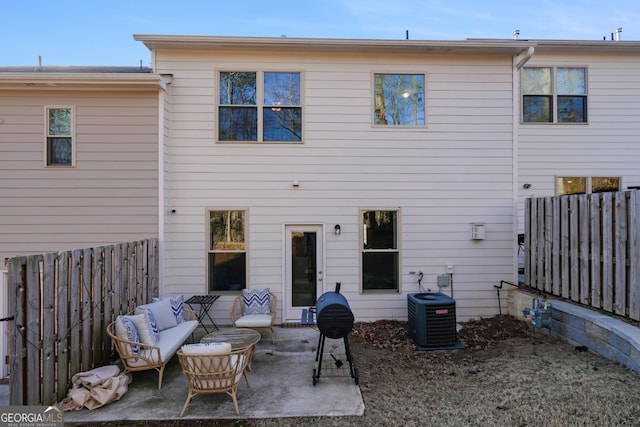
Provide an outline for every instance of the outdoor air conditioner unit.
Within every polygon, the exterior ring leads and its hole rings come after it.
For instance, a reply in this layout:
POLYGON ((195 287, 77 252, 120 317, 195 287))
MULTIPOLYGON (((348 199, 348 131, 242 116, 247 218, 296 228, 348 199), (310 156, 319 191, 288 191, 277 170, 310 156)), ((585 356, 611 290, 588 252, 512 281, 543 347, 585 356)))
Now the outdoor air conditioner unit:
POLYGON ((452 347, 456 346, 457 337, 456 322, 455 300, 447 295, 440 293, 434 293, 429 292, 423 293, 408 294, 407 298, 408 310, 408 331, 418 349, 424 348, 443 347, 452 347))

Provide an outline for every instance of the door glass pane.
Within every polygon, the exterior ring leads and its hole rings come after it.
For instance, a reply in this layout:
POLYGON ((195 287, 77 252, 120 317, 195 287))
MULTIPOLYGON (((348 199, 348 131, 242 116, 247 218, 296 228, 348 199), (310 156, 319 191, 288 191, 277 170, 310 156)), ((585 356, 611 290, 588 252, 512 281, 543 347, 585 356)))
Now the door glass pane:
POLYGON ((291 232, 291 238, 292 258, 291 262, 292 268, 292 281, 291 285, 292 307, 305 307, 314 306, 317 300, 316 283, 317 272, 316 257, 316 232, 291 232))

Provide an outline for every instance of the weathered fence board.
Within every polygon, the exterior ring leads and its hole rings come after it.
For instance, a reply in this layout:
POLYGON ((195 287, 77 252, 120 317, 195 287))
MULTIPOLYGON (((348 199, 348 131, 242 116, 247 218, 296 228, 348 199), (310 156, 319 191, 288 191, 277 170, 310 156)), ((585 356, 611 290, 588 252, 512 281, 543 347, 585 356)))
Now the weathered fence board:
POLYGON ((47 375, 43 373, 50 372, 55 373, 56 347, 56 337, 55 333, 56 317, 55 311, 56 307, 55 297, 56 289, 56 255, 52 253, 46 253, 44 257, 42 288, 42 300, 41 304, 42 308, 41 312, 42 318, 41 331, 42 353, 42 367, 43 371, 42 380, 42 400, 47 401, 56 400, 56 387, 54 375, 47 375))
MULTIPOLYGON (((629 269, 629 312, 629 316, 633 319, 640 320, 640 239, 636 238, 629 241, 629 258, 630 262, 629 269)), ((640 196, 637 191, 630 194, 629 209, 629 236, 640 236, 640 196)))
POLYGON ((570 276, 569 241, 569 222, 568 218, 569 208, 569 197, 560 198, 561 206, 561 215, 560 219, 561 227, 560 245, 561 285, 561 295, 565 298, 569 298, 570 282, 570 276))
POLYGON ((541 291, 636 320, 640 320, 640 191, 625 191, 621 192, 526 199, 525 205, 525 279, 526 285, 541 291))
POLYGON ((26 293, 25 321, 22 324, 26 326, 25 332, 26 342, 26 359, 25 363, 27 375, 25 386, 27 404, 32 405, 37 405, 40 401, 40 377, 41 373, 40 340, 41 333, 40 332, 40 296, 41 291, 40 268, 40 263, 42 256, 38 255, 28 257, 26 261, 27 273, 27 283, 33 283, 35 286, 24 286, 26 293))
POLYGON ((590 201, 590 239, 590 258, 591 304, 595 308, 600 308, 602 305, 602 275, 601 264, 602 254, 601 249, 602 245, 601 220, 601 208, 599 203, 600 199, 595 194, 590 201))
POLYGON ((13 312, 14 316, 14 328, 8 328, 9 336, 10 378, 9 387, 11 404, 18 401, 25 402, 25 393, 26 383, 24 358, 26 355, 26 341, 24 324, 26 304, 24 288, 22 286, 26 281, 26 271, 22 259, 13 258, 9 260, 9 274, 10 304, 14 308, 13 312))
POLYGON ((589 304, 590 297, 589 280, 589 233, 590 229, 589 212, 589 201, 585 198, 579 198, 579 237, 579 277, 580 287, 579 291, 580 297, 580 302, 583 304, 589 304))
POLYGON ((108 363, 112 354, 111 343, 105 328, 117 314, 131 311, 135 306, 149 301, 158 294, 158 239, 56 253, 11 258, 6 262, 9 271, 10 305, 15 321, 15 328, 9 328, 10 358, 10 405, 48 405, 60 401, 65 397, 74 374, 108 363))
POLYGON ((627 243, 627 207, 625 193, 619 192, 615 194, 615 209, 614 211, 615 217, 614 221, 615 225, 615 247, 614 251, 615 255, 614 262, 615 273, 614 290, 614 308, 616 314, 624 316, 626 313, 626 293, 627 285, 626 280, 627 258, 626 241, 627 243))
MULTIPOLYGON (((58 278, 56 306, 57 308, 57 325, 58 329, 57 336, 58 340, 57 357, 57 378, 70 378, 69 365, 69 335, 65 331, 69 331, 69 315, 70 311, 69 302, 70 272, 71 254, 67 252, 59 254, 58 263, 58 278)), ((65 396, 66 387, 57 386, 56 394, 56 401, 61 401, 65 396)))

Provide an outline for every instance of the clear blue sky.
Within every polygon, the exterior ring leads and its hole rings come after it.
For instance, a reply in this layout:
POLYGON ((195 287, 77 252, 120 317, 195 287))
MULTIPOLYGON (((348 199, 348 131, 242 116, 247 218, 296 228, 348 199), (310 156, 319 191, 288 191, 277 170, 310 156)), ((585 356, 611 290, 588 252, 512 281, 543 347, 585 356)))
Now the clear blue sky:
POLYGON ((149 65, 150 54, 143 44, 133 40, 132 34, 248 36, 403 39, 407 30, 411 39, 438 40, 462 40, 466 38, 512 38, 514 29, 520 29, 520 39, 553 39, 596 40, 609 39, 616 28, 622 27, 622 40, 640 41, 640 0, 547 0, 525 1, 501 0, 219 0, 101 0, 3 0, 0 15, 0 66, 36 65, 41 54, 44 65, 137 65, 149 65))

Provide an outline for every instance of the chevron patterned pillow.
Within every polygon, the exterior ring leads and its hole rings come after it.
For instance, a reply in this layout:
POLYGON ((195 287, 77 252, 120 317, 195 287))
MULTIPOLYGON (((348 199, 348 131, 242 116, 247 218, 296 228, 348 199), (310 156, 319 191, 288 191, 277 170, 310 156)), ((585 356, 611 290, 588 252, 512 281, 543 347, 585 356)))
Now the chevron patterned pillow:
POLYGON ((259 288, 257 289, 243 289, 243 301, 244 303, 243 314, 247 315, 250 314, 270 314, 270 303, 269 288, 259 288))
POLYGON ((185 322, 184 315, 184 295, 179 295, 174 297, 153 298, 152 302, 156 302, 158 301, 165 300, 169 301, 175 317, 178 324, 185 322))

